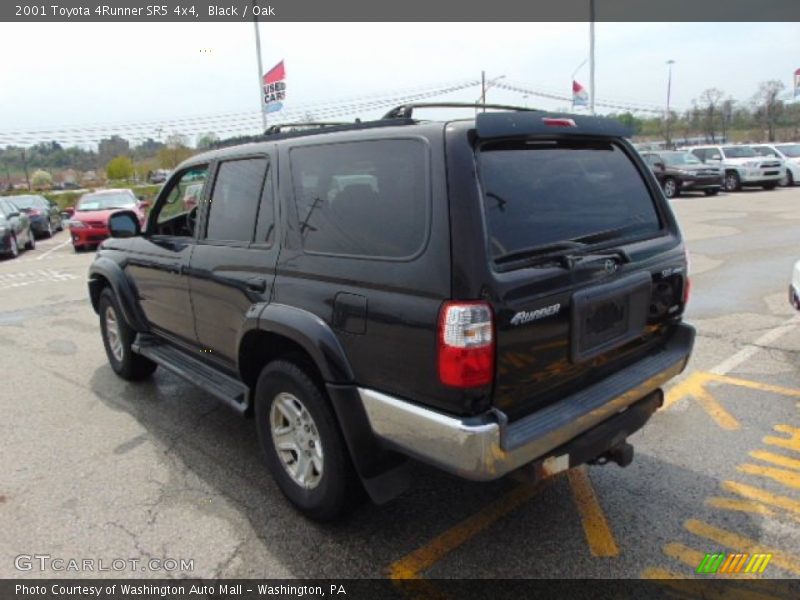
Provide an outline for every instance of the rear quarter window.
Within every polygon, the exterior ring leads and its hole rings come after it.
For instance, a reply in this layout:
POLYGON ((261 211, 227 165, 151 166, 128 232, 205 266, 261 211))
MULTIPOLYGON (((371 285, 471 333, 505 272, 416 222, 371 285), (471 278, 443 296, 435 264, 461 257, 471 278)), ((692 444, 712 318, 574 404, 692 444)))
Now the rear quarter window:
POLYGON ((313 253, 398 259, 410 258, 418 253, 426 240, 429 208, 428 157, 426 144, 418 140, 404 139, 388 139, 297 147, 289 151, 297 216, 304 251, 313 253))
POLYGON ((628 155, 617 144, 606 142, 572 142, 505 142, 485 144, 478 151, 478 161, 491 254, 493 258, 525 249, 558 242, 576 241, 601 235, 603 240, 652 234, 661 230, 661 222, 652 197, 641 173, 628 155))

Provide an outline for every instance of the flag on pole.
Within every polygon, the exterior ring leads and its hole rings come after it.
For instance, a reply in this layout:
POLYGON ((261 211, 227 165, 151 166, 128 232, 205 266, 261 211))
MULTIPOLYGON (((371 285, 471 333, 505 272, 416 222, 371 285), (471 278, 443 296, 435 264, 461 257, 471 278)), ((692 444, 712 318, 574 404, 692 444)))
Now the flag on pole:
POLYGON ((800 67, 794 73, 794 97, 800 97, 800 67))
POLYGON ((284 61, 282 60, 263 75, 263 89, 265 109, 267 113, 275 112, 282 109, 286 94, 285 72, 284 61))
POLYGON ((572 89, 573 107, 578 106, 588 106, 588 93, 584 87, 579 83, 575 80, 573 80, 572 85, 572 89))

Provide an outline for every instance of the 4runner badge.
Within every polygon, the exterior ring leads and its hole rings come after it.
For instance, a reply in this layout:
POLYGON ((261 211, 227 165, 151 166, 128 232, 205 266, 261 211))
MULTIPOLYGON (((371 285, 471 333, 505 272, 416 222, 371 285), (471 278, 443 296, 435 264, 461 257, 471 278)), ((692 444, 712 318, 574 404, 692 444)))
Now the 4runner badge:
POLYGON ((515 314, 510 321, 511 325, 515 326, 527 323, 557 314, 560 309, 560 303, 559 303, 532 311, 521 311, 515 314))

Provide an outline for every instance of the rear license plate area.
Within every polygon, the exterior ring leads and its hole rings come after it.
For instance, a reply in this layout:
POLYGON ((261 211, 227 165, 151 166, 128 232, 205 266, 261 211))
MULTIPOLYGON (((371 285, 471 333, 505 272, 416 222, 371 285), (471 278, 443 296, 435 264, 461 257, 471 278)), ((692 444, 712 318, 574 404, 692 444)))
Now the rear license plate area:
POLYGON ((571 342, 570 357, 573 363, 591 359, 643 335, 649 308, 651 292, 651 278, 648 272, 640 272, 622 278, 613 282, 595 286, 573 293, 571 305, 571 342))

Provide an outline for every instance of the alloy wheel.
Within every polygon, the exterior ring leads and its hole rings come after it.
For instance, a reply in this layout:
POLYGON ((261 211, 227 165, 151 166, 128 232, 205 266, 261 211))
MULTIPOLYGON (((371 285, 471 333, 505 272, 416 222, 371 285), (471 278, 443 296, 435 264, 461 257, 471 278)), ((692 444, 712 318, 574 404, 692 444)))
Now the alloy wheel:
POLYGON ((282 465, 294 483, 306 489, 313 489, 318 485, 322 477, 324 465, 322 444, 316 424, 305 406, 297 397, 290 393, 281 392, 273 400, 270 410, 270 424, 273 444, 282 465))
POLYGON ((105 315, 105 326, 108 343, 112 353, 115 359, 120 362, 123 360, 123 348, 119 326, 114 309, 110 305, 106 308, 105 315))

